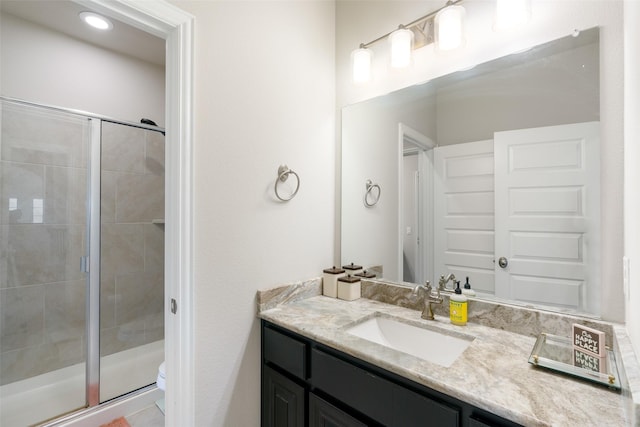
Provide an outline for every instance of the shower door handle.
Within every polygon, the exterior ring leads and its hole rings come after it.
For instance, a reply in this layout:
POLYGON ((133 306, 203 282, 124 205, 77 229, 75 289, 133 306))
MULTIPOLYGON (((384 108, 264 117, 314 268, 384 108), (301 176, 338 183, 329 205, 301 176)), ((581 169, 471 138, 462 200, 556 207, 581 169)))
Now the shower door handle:
POLYGON ((80 271, 85 273, 89 273, 89 257, 86 256, 82 256, 80 259, 80 271))

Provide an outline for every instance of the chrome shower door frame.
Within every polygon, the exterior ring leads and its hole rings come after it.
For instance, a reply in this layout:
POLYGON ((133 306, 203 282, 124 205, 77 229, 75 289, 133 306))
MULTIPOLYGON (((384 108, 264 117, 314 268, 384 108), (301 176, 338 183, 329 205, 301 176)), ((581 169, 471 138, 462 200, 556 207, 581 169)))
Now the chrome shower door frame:
POLYGON ((87 346, 86 375, 86 390, 87 406, 91 407, 96 406, 100 403, 100 264, 101 232, 101 219, 100 215, 101 207, 101 138, 102 120, 90 117, 91 129, 91 136, 89 162, 87 243, 88 253, 88 278, 86 298, 86 324, 87 346))

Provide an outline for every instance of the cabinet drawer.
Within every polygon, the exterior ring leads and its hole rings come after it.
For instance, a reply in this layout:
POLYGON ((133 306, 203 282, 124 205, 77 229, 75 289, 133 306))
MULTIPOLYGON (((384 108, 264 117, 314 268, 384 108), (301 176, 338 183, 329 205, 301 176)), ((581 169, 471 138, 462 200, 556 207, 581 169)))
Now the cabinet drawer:
POLYGON ((398 387, 394 395, 394 418, 393 427, 421 427, 427 425, 442 427, 456 427, 460 425, 461 414, 459 408, 453 407, 437 401, 407 389, 398 387))
POLYGON ((393 391, 396 386, 390 382, 351 364, 319 350, 311 349, 311 384, 352 408, 385 425, 391 425, 392 420, 393 398, 393 391))
POLYGON ((518 424, 489 413, 485 412, 481 414, 474 410, 474 414, 469 418, 468 423, 468 427, 523 427, 518 424))
POLYGON ((305 361, 307 344, 273 329, 265 326, 263 338, 263 350, 265 360, 270 362, 282 368, 302 380, 306 379, 306 365, 305 361))

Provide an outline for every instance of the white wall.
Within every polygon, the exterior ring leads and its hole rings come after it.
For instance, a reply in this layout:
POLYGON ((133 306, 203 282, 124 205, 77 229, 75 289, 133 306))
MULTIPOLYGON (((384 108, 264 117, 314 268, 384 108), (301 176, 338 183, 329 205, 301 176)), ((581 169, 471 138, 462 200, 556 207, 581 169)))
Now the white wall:
POLYGON ((426 103, 424 98, 415 95, 396 100, 382 99, 350 106, 342 111, 342 121, 347 125, 342 128, 342 136, 346 142, 342 151, 342 162, 345 167, 341 174, 345 177, 342 187, 341 216, 344 232, 341 236, 341 261, 335 263, 342 265, 353 262, 368 268, 374 266, 382 266, 384 279, 402 281, 401 266, 399 256, 398 220, 400 197, 397 190, 400 186, 399 160, 399 134, 398 123, 401 122, 415 130, 435 140, 436 118, 434 101, 435 97, 427 98, 426 103), (365 181, 370 180, 381 187, 380 201, 373 207, 365 207, 364 203, 365 181))
POLYGON ((334 3, 330 1, 173 1, 174 4, 195 16, 195 111, 194 146, 195 312, 196 426, 259 426, 260 394, 260 336, 255 301, 256 289, 320 276, 323 268, 331 266, 333 260, 335 123, 334 72, 334 3), (278 167, 285 163, 299 174, 301 183, 298 195, 288 203, 276 202, 273 189, 278 167))
POLYGON ((107 50, 28 22, 15 16, 3 14, 0 23, 0 61, 1 66, 0 93, 5 96, 43 104, 79 110, 109 117, 119 120, 138 123, 142 117, 154 120, 159 126, 164 127, 164 105, 165 83, 164 67, 153 64, 107 50))
POLYGON ((631 337, 636 354, 640 360, 640 292, 640 203, 638 182, 640 182, 640 123, 638 119, 640 111, 640 29, 637 24, 640 20, 640 2, 628 0, 624 2, 625 22, 625 127, 625 212, 625 254, 630 260, 628 295, 626 301, 626 317, 627 329, 631 337))
POLYGON ((354 86, 350 77, 350 52, 360 44, 374 39, 441 6, 442 2, 390 1, 346 1, 337 2, 336 29, 336 95, 338 108, 427 80, 570 34, 575 29, 585 29, 600 25, 601 33, 601 107, 602 139, 607 148, 602 151, 602 187, 603 261, 602 316, 605 320, 624 321, 624 303, 622 293, 622 279, 623 227, 622 223, 623 163, 623 103, 622 0, 567 1, 534 0, 532 19, 528 25, 506 34, 492 32, 493 1, 477 1, 464 3, 467 13, 467 46, 459 52, 448 55, 437 55, 430 46, 417 50, 412 68, 404 71, 388 71, 387 43, 383 41, 374 45, 373 81, 366 85, 354 86))

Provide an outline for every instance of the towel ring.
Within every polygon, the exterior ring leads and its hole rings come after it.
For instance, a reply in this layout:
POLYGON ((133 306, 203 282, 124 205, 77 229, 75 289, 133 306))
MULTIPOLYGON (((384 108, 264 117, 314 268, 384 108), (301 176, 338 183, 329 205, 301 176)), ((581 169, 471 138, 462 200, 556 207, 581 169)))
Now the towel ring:
POLYGON ((371 180, 366 180, 366 191, 364 197, 364 203, 366 207, 372 207, 377 204, 380 198, 381 194, 381 187, 377 184, 373 184, 371 180), (369 204, 369 196, 372 196, 373 202, 369 204), (374 189, 377 189, 377 195, 371 191, 374 189))
POLYGON ((276 197, 280 200, 285 202, 291 200, 297 193, 299 189, 300 185, 300 179, 297 173, 290 169, 285 165, 281 165, 278 169, 278 178, 276 179, 274 189, 276 197), (281 197, 278 191, 278 184, 281 182, 286 182, 290 174, 294 175, 297 181, 295 190, 293 192, 288 198, 281 197))

